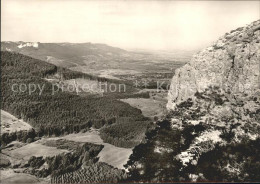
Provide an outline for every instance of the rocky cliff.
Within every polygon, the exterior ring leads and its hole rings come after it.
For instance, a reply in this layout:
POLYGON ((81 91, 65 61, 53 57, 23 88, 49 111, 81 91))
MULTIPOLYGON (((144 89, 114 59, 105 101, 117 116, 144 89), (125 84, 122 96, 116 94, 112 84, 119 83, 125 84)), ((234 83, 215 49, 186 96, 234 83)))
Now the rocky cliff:
POLYGON ((260 88, 260 24, 260 20, 253 22, 247 26, 238 28, 228 33, 221 37, 211 46, 201 51, 193 57, 189 63, 175 71, 175 75, 172 80, 170 89, 168 95, 168 100, 167 109, 172 110, 181 102, 193 97, 196 92, 202 93, 211 86, 220 87, 225 92, 229 94, 242 94, 251 95, 256 93, 260 88))
POLYGON ((162 121, 158 121, 153 127, 147 129, 145 143, 137 146, 133 149, 133 154, 130 158, 129 167, 130 174, 140 181, 149 181, 156 182, 160 181, 213 182, 239 182, 260 181, 259 173, 260 169, 260 157, 258 156, 260 152, 260 92, 259 88, 260 36, 260 20, 252 23, 248 26, 231 31, 222 37, 211 46, 196 54, 189 63, 182 67, 176 70, 176 73, 172 80, 169 96, 168 106, 169 112, 162 121))

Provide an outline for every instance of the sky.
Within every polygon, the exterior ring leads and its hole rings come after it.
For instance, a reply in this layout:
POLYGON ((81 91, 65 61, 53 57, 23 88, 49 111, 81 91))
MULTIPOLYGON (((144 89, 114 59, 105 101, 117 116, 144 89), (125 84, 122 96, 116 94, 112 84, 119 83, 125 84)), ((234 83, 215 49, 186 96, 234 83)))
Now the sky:
POLYGON ((210 44, 224 34, 229 31, 238 27, 247 25, 253 21, 260 19, 260 1, 185 1, 133 0, 48 0, 1 0, 2 5, 1 18, 1 37, 2 41, 50 42, 64 42, 81 43, 85 42, 102 43, 126 49, 167 50, 182 49, 188 50, 201 48, 210 44))

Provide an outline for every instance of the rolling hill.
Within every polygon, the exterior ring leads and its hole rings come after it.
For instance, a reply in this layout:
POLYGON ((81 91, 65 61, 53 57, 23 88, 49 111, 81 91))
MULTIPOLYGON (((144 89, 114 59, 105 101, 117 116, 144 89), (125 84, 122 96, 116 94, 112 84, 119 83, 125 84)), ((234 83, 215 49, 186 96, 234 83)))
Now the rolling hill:
POLYGON ((152 78, 156 74, 167 74, 171 79, 172 75, 172 71, 181 66, 188 61, 193 53, 193 51, 157 52, 137 51, 128 51, 118 48, 106 45, 107 44, 81 43, 59 43, 21 42, 23 41, 15 42, 10 42, 6 41, 1 43, 1 50, 3 51, 16 52, 59 66, 68 68, 73 70, 92 74, 98 76, 115 79, 121 79, 130 80, 135 79, 139 76, 146 78, 152 78))

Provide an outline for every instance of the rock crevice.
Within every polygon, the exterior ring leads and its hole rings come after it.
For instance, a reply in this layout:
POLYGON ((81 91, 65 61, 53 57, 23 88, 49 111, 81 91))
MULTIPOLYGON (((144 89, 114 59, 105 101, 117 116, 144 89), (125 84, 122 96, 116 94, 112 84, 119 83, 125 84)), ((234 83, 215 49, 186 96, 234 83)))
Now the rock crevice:
POLYGON ((260 65, 260 19, 244 27, 241 27, 228 33, 221 37, 211 46, 194 55, 190 62, 175 71, 175 75, 172 80, 170 89, 168 95, 168 100, 167 109, 172 110, 181 102, 193 97, 196 92, 202 92, 210 86, 216 86, 222 88, 225 92, 235 94, 241 93, 250 95, 259 91, 260 65))

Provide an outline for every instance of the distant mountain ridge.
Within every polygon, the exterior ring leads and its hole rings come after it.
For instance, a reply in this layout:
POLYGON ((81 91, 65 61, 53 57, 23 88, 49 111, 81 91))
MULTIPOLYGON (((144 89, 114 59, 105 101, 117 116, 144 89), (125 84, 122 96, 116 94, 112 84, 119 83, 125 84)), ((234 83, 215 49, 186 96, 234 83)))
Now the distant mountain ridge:
POLYGON ((29 42, 25 42, 21 41, 17 42, 12 42, 6 41, 1 43, 1 50, 4 51, 14 52, 29 56, 36 59, 42 60, 60 67, 64 67, 72 70, 107 78, 128 80, 129 78, 133 79, 137 76, 132 74, 138 73, 145 76, 148 72, 147 78, 150 75, 155 76, 154 74, 159 72, 164 75, 166 73, 171 74, 172 70, 185 64, 190 58, 194 51, 159 52, 152 51, 148 52, 136 51, 130 51, 100 43, 51 43, 29 42))
POLYGON ((1 51, 5 51, 16 52, 38 59, 49 62, 49 63, 54 64, 58 66, 62 66, 71 67, 81 65, 85 65, 86 62, 90 62, 92 60, 98 61, 101 60, 105 60, 114 59, 122 57, 126 57, 129 55, 128 52, 122 49, 106 45, 106 44, 81 43, 51 43, 29 42, 21 42, 23 41, 16 42, 12 42, 6 41, 1 43, 1 51))

